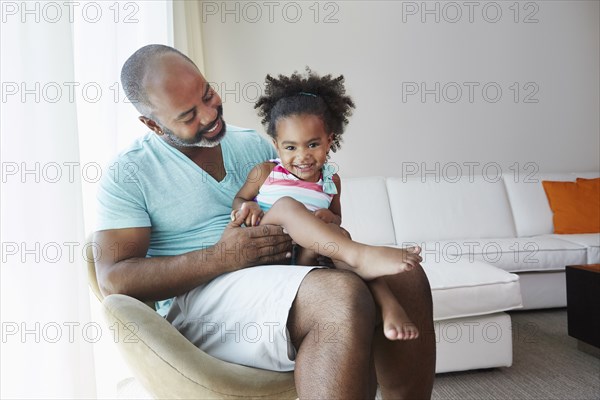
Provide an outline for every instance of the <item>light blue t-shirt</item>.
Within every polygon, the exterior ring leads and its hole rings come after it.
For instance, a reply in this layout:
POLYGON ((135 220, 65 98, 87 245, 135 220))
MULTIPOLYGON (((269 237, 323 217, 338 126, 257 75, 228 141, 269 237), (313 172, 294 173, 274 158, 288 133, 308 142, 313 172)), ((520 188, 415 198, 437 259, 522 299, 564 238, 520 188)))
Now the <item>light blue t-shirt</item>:
MULTIPOLYGON (((227 125, 227 132, 221 143, 226 176, 219 183, 207 173, 211 166, 200 167, 182 153, 151 132, 134 142, 132 146, 117 156, 101 179, 97 195, 98 203, 98 216, 96 230, 102 230, 141 227, 151 227, 151 236, 147 257, 177 255, 212 246, 219 240, 225 227, 229 223, 233 198, 244 183, 248 174, 255 165, 276 156, 273 146, 255 131, 227 125)), ((157 309, 163 316, 168 309, 170 301, 160 303, 157 309)))

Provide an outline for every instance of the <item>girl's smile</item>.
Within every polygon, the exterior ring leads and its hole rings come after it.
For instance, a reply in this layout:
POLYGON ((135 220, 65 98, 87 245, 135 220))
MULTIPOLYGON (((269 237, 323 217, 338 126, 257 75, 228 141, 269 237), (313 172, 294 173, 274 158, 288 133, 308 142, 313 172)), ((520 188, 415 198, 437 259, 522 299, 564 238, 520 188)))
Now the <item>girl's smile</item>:
POLYGON ((299 178, 305 181, 317 182, 321 176, 321 168, 326 163, 328 154, 332 141, 332 135, 326 131, 322 118, 318 116, 310 114, 301 114, 286 117, 278 121, 276 127, 277 137, 275 141, 275 145, 283 165, 286 169, 299 178))

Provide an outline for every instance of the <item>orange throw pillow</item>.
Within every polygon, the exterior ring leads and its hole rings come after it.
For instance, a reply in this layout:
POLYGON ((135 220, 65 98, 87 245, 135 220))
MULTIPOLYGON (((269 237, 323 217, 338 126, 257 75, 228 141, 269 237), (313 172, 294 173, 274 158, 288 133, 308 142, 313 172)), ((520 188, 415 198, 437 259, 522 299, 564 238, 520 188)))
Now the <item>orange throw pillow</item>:
POLYGON ((553 217, 554 233, 563 234, 592 233, 600 233, 600 178, 592 179, 577 178, 577 182, 547 181, 542 181, 543 186, 553 213, 553 217))

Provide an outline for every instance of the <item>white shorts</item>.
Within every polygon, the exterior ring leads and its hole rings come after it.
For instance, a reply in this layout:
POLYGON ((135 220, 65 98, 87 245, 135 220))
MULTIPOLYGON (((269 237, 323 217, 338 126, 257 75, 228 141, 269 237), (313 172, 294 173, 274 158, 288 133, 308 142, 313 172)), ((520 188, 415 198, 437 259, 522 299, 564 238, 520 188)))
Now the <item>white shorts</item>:
POLYGON ((176 297, 166 317, 169 322, 194 344, 207 353, 222 360, 238 364, 275 371, 290 371, 294 369, 296 352, 290 340, 288 330, 286 326, 290 309, 303 279, 314 267, 282 265, 273 265, 248 268, 222 275, 203 285, 198 287, 183 295, 176 297))

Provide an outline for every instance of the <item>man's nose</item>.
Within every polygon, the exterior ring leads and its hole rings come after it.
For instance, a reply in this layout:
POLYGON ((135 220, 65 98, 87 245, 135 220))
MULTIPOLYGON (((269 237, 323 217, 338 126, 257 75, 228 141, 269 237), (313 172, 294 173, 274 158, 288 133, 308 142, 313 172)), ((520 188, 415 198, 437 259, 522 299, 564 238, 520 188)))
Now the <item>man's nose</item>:
POLYGON ((201 115, 200 122, 202 126, 206 126, 214 122, 217 117, 218 113, 218 109, 206 106, 201 110, 201 115))
POLYGON ((200 122, 204 126, 208 125, 215 121, 219 113, 219 106, 221 106, 221 101, 219 96, 216 93, 213 98, 208 104, 203 104, 199 112, 201 116, 200 122))

